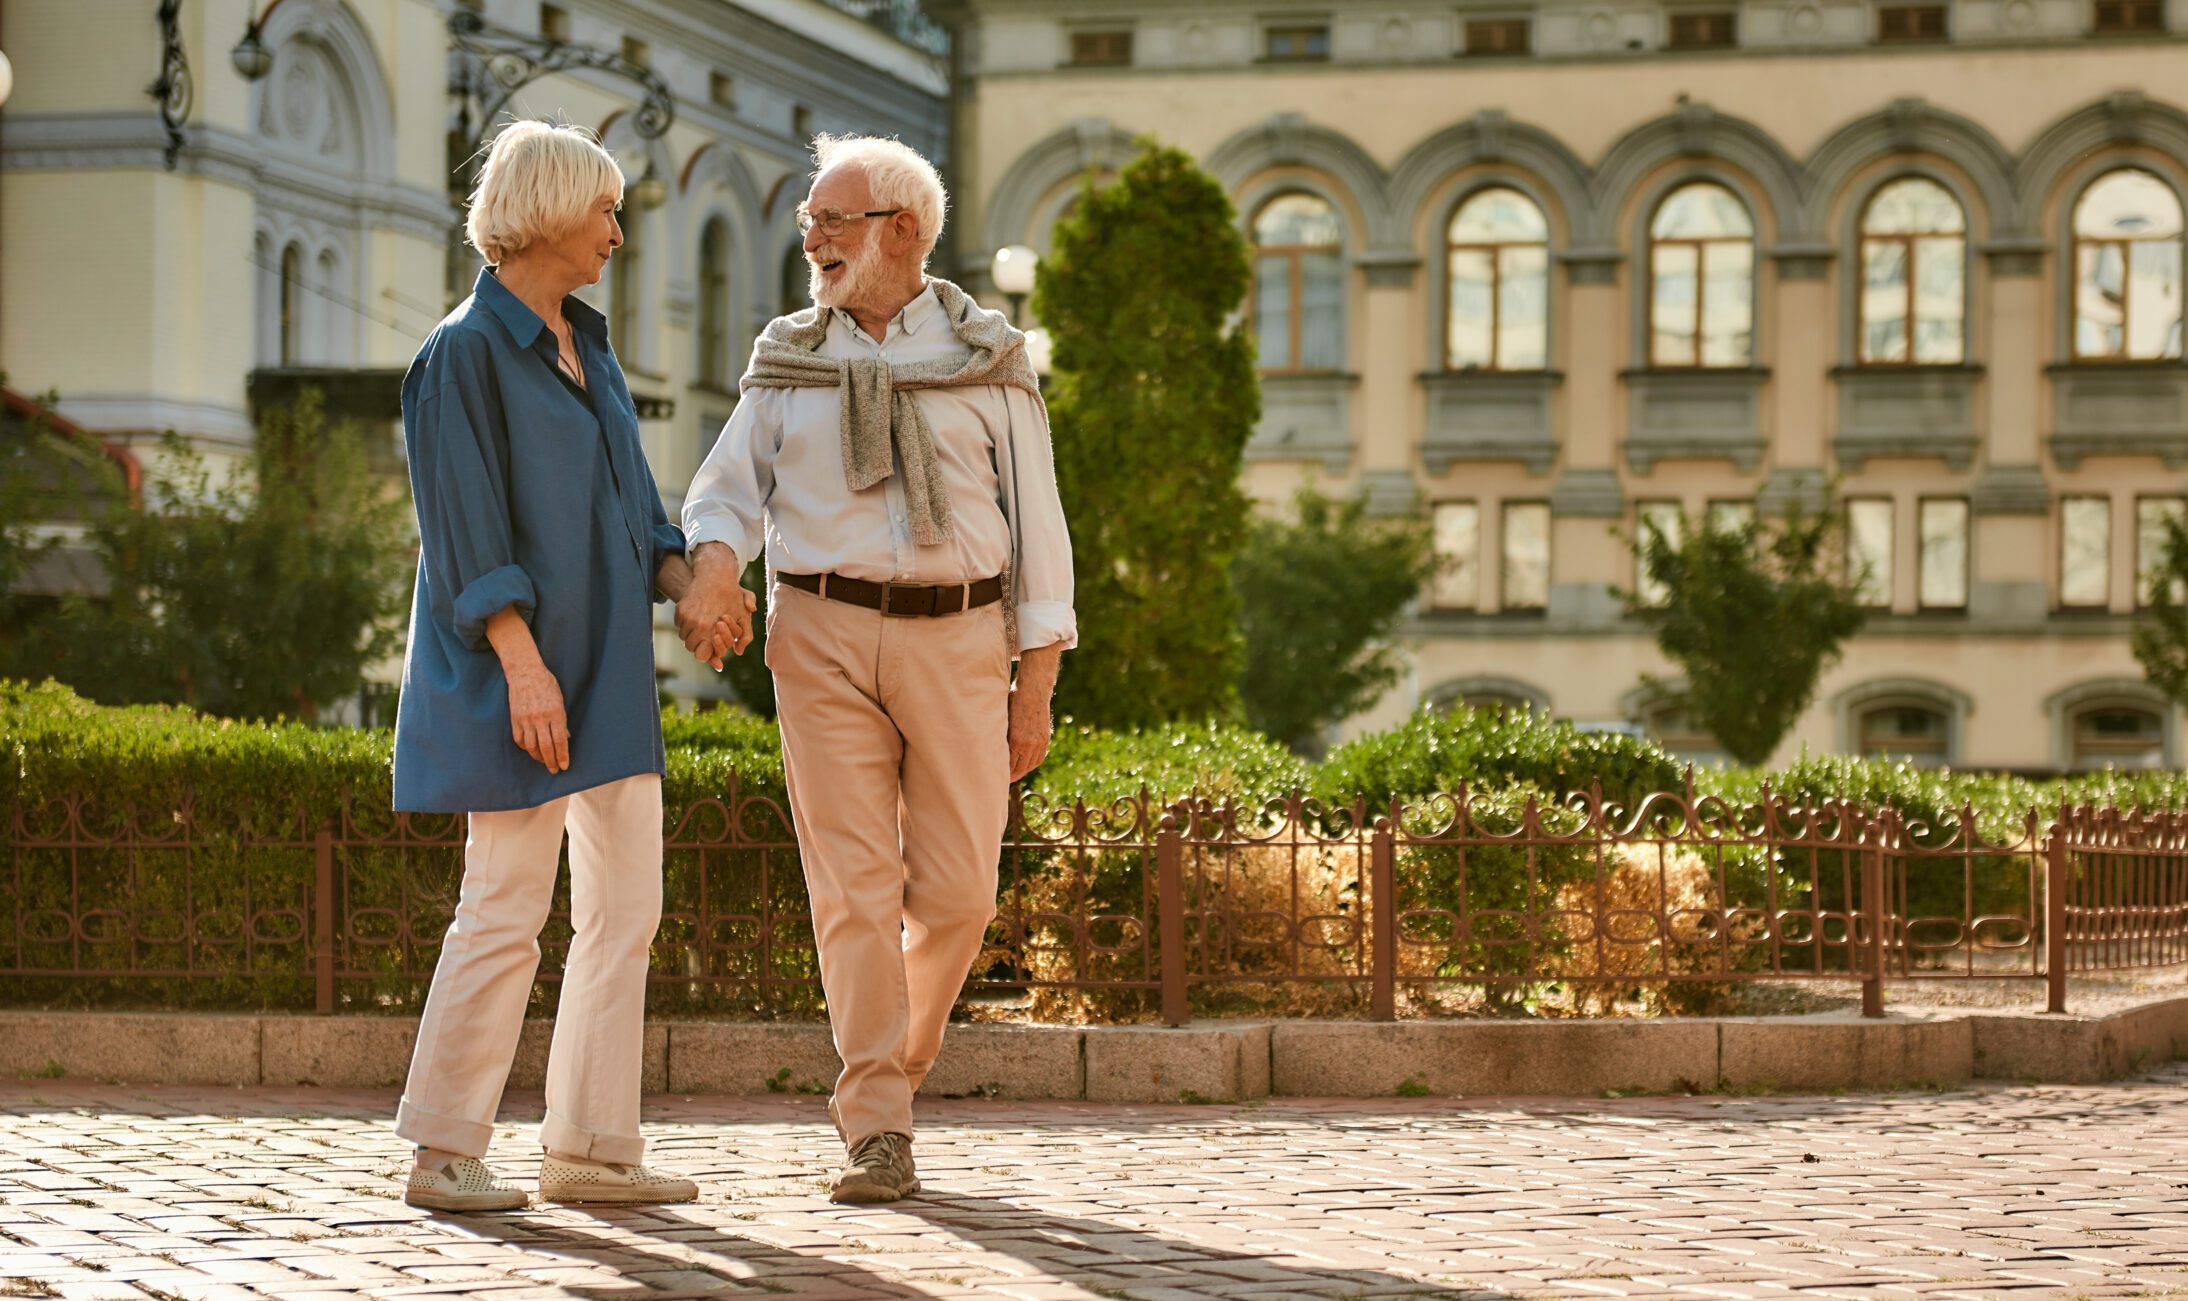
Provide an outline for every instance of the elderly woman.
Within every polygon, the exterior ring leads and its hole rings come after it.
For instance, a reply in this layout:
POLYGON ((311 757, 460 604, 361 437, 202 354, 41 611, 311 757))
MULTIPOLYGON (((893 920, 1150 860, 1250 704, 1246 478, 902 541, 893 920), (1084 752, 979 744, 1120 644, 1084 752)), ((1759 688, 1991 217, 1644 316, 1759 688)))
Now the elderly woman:
POLYGON ((642 449, 633 402, 598 312, 568 294, 595 281, 620 241, 621 170, 583 130, 527 121, 511 125, 493 142, 468 210, 467 235, 488 262, 469 297, 429 335, 402 383, 402 412, 422 548, 393 757, 396 808, 469 814, 463 882, 424 1012, 396 1129, 419 1147, 406 1200, 441 1210, 509 1209, 526 1204, 526 1191, 500 1181, 482 1164, 526 1010, 567 828, 573 928, 547 1069, 539 1197, 555 1201, 661 1202, 693 1199, 695 1185, 643 1167, 639 1115, 643 1005, 650 947, 661 909, 664 750, 657 709, 652 603, 681 597, 689 578, 679 529, 669 523, 642 449))

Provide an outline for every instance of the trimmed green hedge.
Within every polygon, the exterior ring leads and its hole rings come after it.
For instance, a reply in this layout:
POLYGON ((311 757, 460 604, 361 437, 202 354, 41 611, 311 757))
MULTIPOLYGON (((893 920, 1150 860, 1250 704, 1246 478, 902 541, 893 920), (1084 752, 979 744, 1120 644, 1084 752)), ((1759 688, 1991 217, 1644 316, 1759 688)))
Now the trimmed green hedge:
MULTIPOLYGON (((175 707, 98 707, 55 683, 0 682, 0 800, 46 848, 18 848, 0 879, 0 915, 28 917, 21 931, 0 937, 0 967, 181 968, 190 956, 198 976, 12 978, 6 1002, 309 1008, 314 990, 299 958, 311 921, 312 831, 349 796, 351 817, 369 835, 389 830, 390 732, 209 719, 175 707), (116 835, 134 815, 142 839, 175 834, 186 797, 195 809, 196 840, 127 852, 71 843, 63 804, 80 799, 83 841, 116 835), (197 941, 186 954, 183 917, 197 941)), ((1406 801, 1408 830, 1427 832, 1451 815, 1433 796, 1466 785, 1490 824, 1509 830, 1529 795, 1570 827, 1558 799, 1600 781, 1605 798, 1630 808, 1650 792, 1682 790, 1684 767, 1650 741, 1585 732, 1518 713, 1427 713, 1340 747, 1317 767, 1248 729, 1207 723, 1114 733, 1062 721, 1048 760, 1026 785, 1050 809, 1189 795, 1257 807, 1302 790, 1337 808, 1406 801)), ((683 1012, 810 1016, 819 1009, 817 989, 742 992, 723 983, 756 975, 758 927, 720 918, 758 910, 763 870, 778 913, 804 909, 775 723, 739 711, 665 712, 668 807, 691 812, 667 864, 666 913, 656 970, 693 977, 655 1000, 683 1012), (744 838, 784 848, 731 847, 721 799, 736 775, 744 838), (706 911, 719 920, 704 969, 696 932, 704 865, 706 911)), ((1987 844, 2017 838, 2032 808, 2043 824, 2062 799, 2153 808, 2188 808, 2188 773, 2091 773, 2046 782, 1837 757, 1807 757, 1782 771, 1697 770, 1697 793, 1744 804, 1769 786, 1797 802, 1839 796, 1865 807, 1893 807, 1932 845, 1972 806, 1987 844)), ((349 1009, 415 1010, 460 869, 458 848, 390 845, 346 851, 342 869, 351 915, 415 913, 412 935, 366 934, 346 960, 369 978, 342 983, 349 1009)), ((1588 846, 1409 846, 1399 859, 1404 908, 1539 911, 1599 870, 1588 846)), ((1844 865, 1832 854, 1783 854, 1780 906, 1847 907, 1844 865)), ((1146 891, 1137 851, 1096 851, 1084 857, 1090 903, 1135 914, 1146 891)), ((1975 854, 1968 861, 1978 911, 2028 908, 2026 856, 1975 854)), ((1963 907, 1958 858, 1907 876, 1910 913, 1957 916, 1963 907)), ((1760 900, 1764 853, 1730 849, 1713 859, 1735 904, 1760 900)), ((1443 965, 1448 972, 1494 970, 1518 955, 1453 940, 1443 965)), ((1014 861, 1018 878, 1056 879, 1073 861, 1063 851, 1027 850, 1014 861)), ((773 971, 793 979, 812 976, 812 958, 774 937, 773 971)), ((461 835, 457 818, 416 820, 434 835, 461 835)), ((542 941, 551 967, 568 932, 554 929, 542 941)), ((1411 938, 1441 944, 1432 926, 1411 938)), ((1498 934, 1492 917, 1475 938, 1498 934)))

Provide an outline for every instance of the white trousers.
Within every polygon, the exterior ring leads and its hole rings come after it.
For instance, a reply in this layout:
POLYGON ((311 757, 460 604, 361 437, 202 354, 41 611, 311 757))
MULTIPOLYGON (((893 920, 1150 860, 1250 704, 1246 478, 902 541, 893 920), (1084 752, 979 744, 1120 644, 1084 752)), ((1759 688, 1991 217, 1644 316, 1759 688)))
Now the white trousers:
POLYGON ((548 1150, 621 1165, 640 1161, 645 1143, 639 1133, 644 1003, 650 945, 660 922, 663 870, 661 777, 649 774, 617 781, 530 809, 470 815, 460 902, 447 932, 423 1015, 396 1126, 398 1135, 419 1145, 475 1157, 485 1153, 516 1048, 540 955, 538 937, 549 913, 564 830, 570 835, 572 933, 545 1077, 547 1113, 539 1139, 548 1150))

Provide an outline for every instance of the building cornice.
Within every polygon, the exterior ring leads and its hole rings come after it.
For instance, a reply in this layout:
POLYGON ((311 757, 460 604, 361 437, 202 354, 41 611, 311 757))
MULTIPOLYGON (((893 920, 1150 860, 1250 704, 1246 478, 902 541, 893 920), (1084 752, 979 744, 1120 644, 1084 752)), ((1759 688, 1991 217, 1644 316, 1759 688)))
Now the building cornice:
MULTIPOLYGON (((354 221, 440 240, 458 215, 446 196, 418 186, 345 177, 267 152, 259 139, 203 123, 188 127, 188 138, 178 157, 175 174, 226 184, 258 194, 273 192, 308 210, 345 223, 354 221)), ((10 114, 0 120, 0 169, 15 172, 86 170, 162 170, 165 134, 155 113, 147 112, 32 115, 10 114)))

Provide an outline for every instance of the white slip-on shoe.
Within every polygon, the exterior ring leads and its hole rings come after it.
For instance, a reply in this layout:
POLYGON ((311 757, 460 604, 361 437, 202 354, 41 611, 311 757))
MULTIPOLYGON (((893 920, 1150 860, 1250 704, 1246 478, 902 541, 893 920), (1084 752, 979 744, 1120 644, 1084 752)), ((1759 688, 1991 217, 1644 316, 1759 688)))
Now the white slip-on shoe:
POLYGON ((567 1203, 670 1203, 696 1200, 698 1189, 692 1181, 669 1175, 646 1166, 603 1163, 548 1154, 542 1157, 538 1196, 544 1201, 567 1203))
POLYGON ((412 1167, 403 1200, 408 1204, 428 1209, 463 1212, 521 1209, 529 1203, 529 1196, 523 1189, 503 1182, 479 1159, 462 1156, 438 1171, 412 1167))

